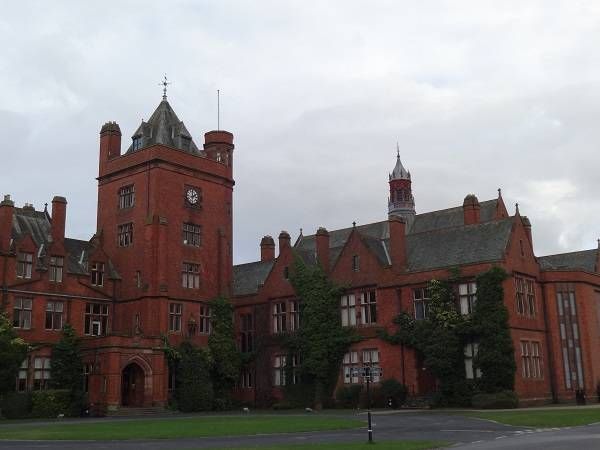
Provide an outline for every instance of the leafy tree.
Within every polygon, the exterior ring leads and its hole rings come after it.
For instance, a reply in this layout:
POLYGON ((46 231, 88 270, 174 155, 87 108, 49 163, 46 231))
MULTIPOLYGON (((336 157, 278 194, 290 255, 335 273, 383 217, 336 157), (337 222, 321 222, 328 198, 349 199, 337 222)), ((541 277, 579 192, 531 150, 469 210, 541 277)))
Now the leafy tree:
POLYGON ((233 306, 230 301, 222 297, 219 297, 210 302, 212 323, 212 331, 208 341, 208 345, 212 362, 210 372, 214 391, 215 401, 215 409, 228 409, 231 405, 231 391, 239 377, 240 369, 242 360, 241 355, 236 345, 233 317, 233 306))
POLYGON ((298 331, 289 337, 287 344, 290 351, 297 353, 300 357, 301 374, 304 381, 314 385, 314 405, 318 410, 322 407, 324 399, 331 398, 343 357, 350 345, 356 338, 354 332, 350 329, 342 326, 339 311, 339 299, 342 291, 330 281, 320 266, 308 266, 300 258, 296 256, 290 280, 301 302, 300 315, 300 326, 298 331))
POLYGON ((24 340, 19 337, 15 331, 11 322, 5 314, 0 313, 0 395, 15 390, 15 379, 21 364, 27 355, 28 347, 24 340))
POLYGON ((475 366, 481 369, 482 376, 478 383, 479 388, 483 391, 489 393, 496 393, 506 390, 513 391, 516 367, 514 356, 514 351, 508 323, 509 314, 504 302, 504 293, 502 284, 508 274, 501 268, 495 267, 477 277, 477 300, 471 320, 472 324, 472 332, 479 345, 479 350, 474 362, 475 366))
POLYGON ((197 347, 186 341, 181 344, 175 353, 179 359, 172 361, 176 369, 176 396, 178 409, 184 412, 203 411, 211 410, 213 399, 213 389, 209 373, 210 367, 210 359, 207 351, 197 347))
POLYGON ((72 391, 82 391, 83 387, 83 365, 80 347, 80 341, 71 325, 65 324, 62 331, 61 339, 53 346, 51 360, 51 386, 56 389, 68 389, 72 391))

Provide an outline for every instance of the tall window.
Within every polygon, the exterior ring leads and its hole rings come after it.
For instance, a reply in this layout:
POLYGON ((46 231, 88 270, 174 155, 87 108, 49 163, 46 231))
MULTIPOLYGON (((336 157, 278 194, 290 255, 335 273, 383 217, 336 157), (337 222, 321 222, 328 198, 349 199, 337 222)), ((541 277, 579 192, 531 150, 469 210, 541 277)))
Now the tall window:
POLYGON ((200 265, 195 263, 184 262, 182 266, 182 286, 185 288, 194 289, 198 289, 200 286, 200 265))
POLYGON ((274 386, 285 386, 286 384, 285 370, 286 364, 286 355, 277 355, 274 359, 274 365, 273 369, 274 373, 274 386))
POLYGON ((365 325, 373 324, 377 323, 376 295, 375 291, 368 291, 360 294, 361 310, 361 316, 362 324, 365 325))
POLYGON ((139 150, 142 146, 142 137, 140 136, 136 136, 138 137, 134 137, 132 143, 132 150, 139 150))
POLYGON ((119 247, 127 247, 133 245, 133 223, 127 223, 125 224, 118 225, 118 243, 119 247))
POLYGON ((29 375, 28 377, 29 360, 26 358, 21 364, 17 376, 17 383, 16 390, 20 392, 26 391, 28 387, 28 383, 29 375))
POLYGON ((45 329, 50 330, 61 330, 63 325, 63 315, 64 303, 59 301, 48 301, 46 305, 45 329))
POLYGON ((273 305, 273 332, 276 333, 287 332, 286 311, 286 302, 279 302, 274 304, 273 305))
POLYGON ((30 279, 32 277, 33 259, 33 254, 25 252, 17 252, 17 277, 20 278, 30 279))
POLYGON ((521 352, 522 374, 522 378, 535 378, 539 379, 543 378, 543 367, 540 347, 540 343, 535 341, 520 341, 521 352))
POLYGON ((169 332, 181 332, 182 314, 182 304, 178 303, 169 303, 169 332))
POLYGON ((292 362, 291 367, 291 378, 290 380, 292 384, 300 384, 301 380, 300 375, 300 368, 301 362, 300 358, 298 354, 293 354, 291 357, 292 362))
POLYGON ((534 317, 536 313, 535 290, 535 282, 533 279, 515 276, 516 304, 516 309, 518 314, 527 316, 534 317))
POLYGON ((466 315, 472 314, 476 300, 476 291, 477 287, 475 282, 471 282, 467 283, 463 283, 459 285, 459 294, 460 308, 461 314, 466 315))
POLYGON ((200 225, 198 225, 191 223, 183 223, 183 244, 197 247, 201 247, 201 233, 202 229, 200 225))
POLYGON ((254 322, 252 314, 240 314, 240 349, 242 353, 246 353, 254 351, 254 322))
MULTIPOLYGON (((379 360, 379 353, 377 349, 367 349, 362 351, 362 360, 363 364, 371 367, 371 369, 380 369, 379 360)), ((380 377, 376 371, 370 380, 375 383, 380 381, 380 377)))
POLYGON ((62 282, 63 276, 63 272, 64 258, 61 256, 51 256, 49 262, 49 281, 58 283, 62 282))
POLYGON ((119 208, 122 209, 133 207, 135 203, 135 190, 134 185, 130 185, 119 188, 119 208))
POLYGON ((108 320, 108 305, 100 303, 87 303, 86 307, 84 329, 84 334, 94 336, 101 336, 107 334, 108 320))
POLYGON ((38 390, 47 389, 51 375, 50 358, 46 357, 35 357, 34 360, 34 389, 38 390))
POLYGON ((352 270, 355 272, 359 272, 360 270, 360 260, 359 255, 353 255, 352 258, 352 270))
POLYGON ((295 331, 299 329, 300 325, 300 306, 299 301, 295 300, 289 301, 290 311, 290 331, 295 331))
POLYGON ((418 288, 413 290, 413 298, 414 312, 414 316, 416 320, 424 320, 427 316, 427 308, 430 298, 430 294, 428 288, 418 288))
POLYGON ((252 388, 253 386, 253 375, 251 370, 245 368, 241 370, 239 383, 239 387, 244 388, 252 388))
POLYGON ((341 298, 340 308, 341 314, 342 326, 356 326, 356 301, 354 293, 349 295, 343 295, 341 298))
POLYGON ((468 343, 464 348, 464 355, 465 373, 467 379, 481 378, 481 371, 479 368, 475 369, 474 366, 474 359, 478 353, 478 345, 477 341, 472 343, 468 343))
POLYGON ((105 265, 101 262, 93 262, 91 268, 91 284, 94 286, 103 286, 104 278, 104 271, 105 265))
POLYGON ((29 329, 31 328, 32 306, 32 298, 16 298, 14 303, 13 316, 13 328, 29 329))
POLYGON ((357 374, 352 372, 352 368, 358 366, 358 352, 354 351, 350 351, 344 355, 343 362, 343 376, 345 384, 352 384, 359 383, 359 378, 357 374))
POLYGON ((199 319, 200 317, 199 329, 200 334, 211 334, 211 308, 208 306, 202 305, 204 306, 200 306, 200 312, 199 319))
POLYGON ((85 363, 83 366, 83 387, 84 393, 88 393, 89 391, 89 378, 93 371, 93 364, 89 363, 85 363))

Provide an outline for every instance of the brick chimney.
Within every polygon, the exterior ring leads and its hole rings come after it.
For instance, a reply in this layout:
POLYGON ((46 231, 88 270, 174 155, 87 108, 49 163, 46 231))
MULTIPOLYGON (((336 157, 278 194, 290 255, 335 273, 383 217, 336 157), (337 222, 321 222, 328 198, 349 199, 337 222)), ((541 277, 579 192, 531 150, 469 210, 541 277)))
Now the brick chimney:
POLYGON ((275 245, 274 241, 272 237, 267 235, 262 238, 260 243, 261 255, 261 261, 270 261, 275 259, 275 245))
POLYGON ((100 133, 99 175, 103 175, 106 163, 110 160, 119 157, 121 153, 121 133, 119 125, 115 122, 107 122, 102 127, 100 133))
POLYGON ((392 266, 395 271, 400 272, 406 270, 407 264, 406 232, 406 220, 402 217, 390 215, 388 219, 389 225, 389 232, 390 236, 389 245, 389 250, 392 266))
POLYGON ((55 196, 52 201, 52 212, 51 233, 53 242, 60 242, 64 241, 65 234, 66 212, 66 208, 67 202, 65 198, 61 196, 55 196))
POLYGON ((291 238, 288 232, 286 231, 281 231, 278 238, 279 242, 279 255, 281 255, 284 250, 284 249, 288 249, 291 248, 291 238))
POLYGON ((10 248, 10 243, 12 231, 12 227, 14 211, 14 202, 11 200, 10 195, 5 195, 3 200, 0 203, 0 253, 7 253, 10 248))
POLYGON ((465 197, 463 204, 464 224, 467 225, 476 224, 480 222, 480 205, 476 195, 470 194, 465 197))
POLYGON ((324 227, 320 227, 316 233, 316 253, 317 259, 321 266, 323 270, 327 273, 330 267, 329 254, 329 247, 330 237, 328 231, 324 227))

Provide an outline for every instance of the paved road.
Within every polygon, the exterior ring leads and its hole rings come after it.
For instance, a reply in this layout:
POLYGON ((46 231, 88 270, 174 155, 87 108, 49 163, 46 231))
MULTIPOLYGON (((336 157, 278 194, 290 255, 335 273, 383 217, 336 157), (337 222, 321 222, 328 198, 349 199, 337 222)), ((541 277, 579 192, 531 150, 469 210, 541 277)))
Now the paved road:
MULTIPOLYGON (((532 449, 555 450, 559 449, 596 450, 600 448, 600 425, 595 425, 562 429, 548 429, 538 430, 507 426, 483 420, 435 412, 403 412, 396 414, 374 415, 374 440, 428 439, 449 441, 455 443, 453 448, 470 449, 532 449)), ((0 441, 0 449, 26 449, 65 450, 77 449, 96 450, 132 450, 136 449, 155 450, 248 447, 260 447, 285 443, 355 442, 366 440, 366 428, 358 430, 232 437, 210 438, 194 438, 167 440, 101 441, 0 441)))

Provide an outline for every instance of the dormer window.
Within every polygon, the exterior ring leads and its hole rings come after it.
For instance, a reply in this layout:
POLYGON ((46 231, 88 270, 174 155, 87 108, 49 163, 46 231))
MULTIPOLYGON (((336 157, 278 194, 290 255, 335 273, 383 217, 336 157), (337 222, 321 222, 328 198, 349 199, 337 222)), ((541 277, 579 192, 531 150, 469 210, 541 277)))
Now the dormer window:
POLYGON ((99 286, 99 287, 103 286, 104 276, 104 263, 98 262, 93 262, 91 269, 91 284, 94 286, 99 286))
POLYGON ((31 279, 32 275, 33 261, 33 254, 25 252, 17 252, 17 277, 20 278, 31 279))
POLYGON ((133 138, 132 149, 133 151, 140 149, 142 146, 142 136, 137 136, 133 138))

